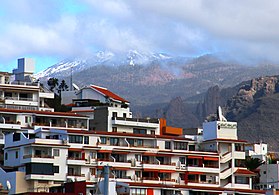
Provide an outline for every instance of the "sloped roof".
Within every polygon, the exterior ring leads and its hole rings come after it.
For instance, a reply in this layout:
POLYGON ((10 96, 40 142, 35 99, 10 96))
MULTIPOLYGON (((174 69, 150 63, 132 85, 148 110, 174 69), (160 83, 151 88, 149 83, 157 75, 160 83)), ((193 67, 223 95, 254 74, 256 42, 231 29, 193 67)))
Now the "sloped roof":
POLYGON ((97 91, 102 94, 102 95, 107 96, 115 100, 117 100, 123 102, 128 102, 128 101, 121 97, 110 91, 106 88, 100 87, 101 86, 91 85, 91 88, 97 91))
POLYGON ((235 174, 244 175, 255 175, 257 174, 253 172, 246 169, 237 169, 235 173, 235 174))

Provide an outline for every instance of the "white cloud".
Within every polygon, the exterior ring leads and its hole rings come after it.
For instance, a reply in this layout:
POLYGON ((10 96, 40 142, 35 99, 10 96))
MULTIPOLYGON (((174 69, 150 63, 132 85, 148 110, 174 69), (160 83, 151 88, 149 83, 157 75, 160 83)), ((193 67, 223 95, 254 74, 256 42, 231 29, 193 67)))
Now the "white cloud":
POLYGON ((66 57, 88 53, 95 49, 110 50, 114 52, 122 52, 131 49, 158 52, 165 52, 182 55, 196 55, 213 52, 226 52, 242 58, 254 58, 256 54, 259 58, 279 61, 279 57, 275 54, 278 49, 279 20, 277 20, 279 14, 276 9, 279 5, 279 1, 273 0, 264 2, 259 0, 236 1, 202 0, 151 0, 86 0, 72 1, 40 0, 3 1, 0 17, 0 54, 1 60, 9 60, 28 54, 66 57), (87 9, 78 12, 74 12, 78 3, 87 9), (63 11, 66 4, 71 11, 63 11))

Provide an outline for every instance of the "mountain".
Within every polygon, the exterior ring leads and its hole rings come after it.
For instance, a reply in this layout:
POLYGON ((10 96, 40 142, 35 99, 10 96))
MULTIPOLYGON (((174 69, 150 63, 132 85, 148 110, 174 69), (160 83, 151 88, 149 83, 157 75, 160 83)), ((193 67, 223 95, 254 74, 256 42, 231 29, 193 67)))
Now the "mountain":
MULTIPOLYGON (((59 77, 68 76, 72 73, 79 72, 87 69, 93 66, 104 65, 115 66, 124 65, 128 65, 132 66, 137 65, 146 65, 154 61, 161 61, 161 62, 169 60, 173 58, 165 54, 157 53, 156 54, 152 53, 147 53, 139 52, 135 50, 131 50, 126 53, 117 54, 110 52, 105 51, 101 51, 89 56, 76 57, 71 59, 67 59, 60 62, 40 72, 35 75, 36 78, 53 77, 59 77)), ((186 58, 180 58, 184 60, 186 58)))

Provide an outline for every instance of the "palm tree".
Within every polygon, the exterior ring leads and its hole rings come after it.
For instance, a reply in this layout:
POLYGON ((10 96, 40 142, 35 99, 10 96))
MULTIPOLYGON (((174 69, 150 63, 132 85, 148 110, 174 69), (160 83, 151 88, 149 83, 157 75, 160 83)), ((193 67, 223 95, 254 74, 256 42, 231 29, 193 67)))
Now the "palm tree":
POLYGON ((261 165, 265 163, 264 161, 259 159, 260 158, 253 158, 249 157, 245 159, 245 166, 246 166, 248 170, 253 171, 259 167, 261 165))
POLYGON ((55 91, 57 86, 58 86, 58 81, 60 81, 56 78, 49 78, 49 80, 47 82, 48 86, 49 86, 51 91, 53 92, 55 88, 55 91))

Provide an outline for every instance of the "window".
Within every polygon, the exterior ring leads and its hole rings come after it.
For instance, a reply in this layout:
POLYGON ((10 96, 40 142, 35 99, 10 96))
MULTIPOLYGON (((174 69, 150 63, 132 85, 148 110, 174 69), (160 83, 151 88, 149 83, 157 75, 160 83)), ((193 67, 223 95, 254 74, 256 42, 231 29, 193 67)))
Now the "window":
POLYGON ((189 145, 189 151, 195 151, 195 145, 189 145))
POLYGON ((112 116, 113 118, 117 117, 117 112, 112 112, 112 116))
POLYGON ((123 118, 126 118, 127 116, 127 114, 125 113, 123 113, 123 118))
POLYGON ((181 164, 186 164, 186 158, 184 157, 179 157, 179 160, 181 164))
POLYGON ((150 130, 150 134, 153 135, 155 135, 155 131, 154 130, 150 130))
POLYGON ((135 154, 135 157, 137 161, 141 161, 141 154, 135 154))
POLYGON ((53 166, 53 173, 59 173, 59 166, 53 166))
POLYGON ((165 141, 165 149, 171 149, 171 142, 169 141, 165 141))
POLYGON ((127 140, 130 145, 133 146, 134 146, 135 139, 134 141, 134 139, 130 139, 128 138, 127 140))
POLYGON ((15 153, 15 157, 17 160, 18 156, 18 151, 16 151, 15 153))
POLYGON ((8 153, 6 151, 5 156, 5 160, 8 160, 8 153))
POLYGON ((114 173, 117 179, 118 178, 125 178, 126 176, 126 171, 120 170, 115 170, 114 173))
POLYGON ((201 174, 200 179, 202 182, 206 182, 206 175, 202 175, 201 174))
POLYGON ((101 144, 106 144, 107 142, 107 138, 105 137, 100 137, 101 144))
POLYGON ((20 141, 20 133, 14 133, 13 136, 13 141, 15 142, 16 141, 20 141))
POLYGON ((26 175, 31 174, 50 175, 53 175, 53 164, 49 163, 27 163, 26 166, 26 175))
POLYGON ((112 127, 112 132, 117 132, 117 127, 112 127))
POLYGON ((89 144, 89 136, 84 136, 84 144, 89 144))
POLYGON ((110 138, 110 145, 116 145, 114 146, 119 145, 119 138, 110 138))
POLYGON ((133 133, 136 134, 147 134, 147 130, 145 129, 133 129, 133 133))
POLYGON ((235 151, 242 151, 242 145, 240 144, 235 144, 235 151))
POLYGON ((138 139, 137 142, 138 147, 139 146, 143 146, 143 140, 142 139, 138 139))
POLYGON ((133 189, 132 187, 131 192, 131 194, 134 195, 146 195, 146 189, 135 188, 133 189))
POLYGON ((249 177, 239 176, 235 176, 235 183, 240 184, 249 184, 249 177))
POLYGON ((185 142, 174 142, 174 149, 177 150, 187 150, 187 143, 185 142))
POLYGON ((60 156, 59 151, 60 153, 59 149, 53 149, 53 156, 60 156))
POLYGON ((69 135, 69 143, 78 143, 82 144, 83 142, 83 136, 79 135, 69 135))

